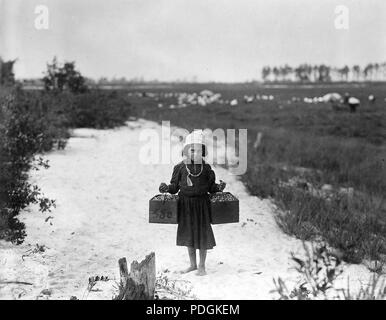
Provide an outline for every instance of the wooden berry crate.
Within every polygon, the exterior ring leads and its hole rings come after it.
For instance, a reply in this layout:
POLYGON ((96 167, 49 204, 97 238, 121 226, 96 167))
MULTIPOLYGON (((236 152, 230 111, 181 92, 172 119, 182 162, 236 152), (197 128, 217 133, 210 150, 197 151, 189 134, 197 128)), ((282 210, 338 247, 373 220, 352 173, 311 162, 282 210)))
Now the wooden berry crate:
MULTIPOLYGON (((239 200, 229 192, 217 192, 219 193, 210 194, 211 209, 212 217, 212 224, 216 224, 235 223, 239 222, 239 200)), ((177 224, 178 195, 166 194, 158 194, 149 200, 149 223, 177 224)))
POLYGON ((158 194, 149 200, 149 223, 158 223, 173 224, 177 224, 177 213, 178 195, 166 194, 158 194))
POLYGON ((218 192, 210 195, 211 205, 212 220, 212 224, 239 223, 239 200, 233 195, 229 192, 218 192))

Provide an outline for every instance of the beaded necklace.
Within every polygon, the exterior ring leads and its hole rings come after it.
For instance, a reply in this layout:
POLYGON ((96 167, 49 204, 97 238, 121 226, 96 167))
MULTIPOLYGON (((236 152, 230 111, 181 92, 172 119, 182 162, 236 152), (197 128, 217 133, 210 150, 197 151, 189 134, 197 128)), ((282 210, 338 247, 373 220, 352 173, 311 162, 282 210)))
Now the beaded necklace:
POLYGON ((201 168, 199 173, 197 174, 192 174, 189 168, 188 168, 186 163, 185 162, 185 166, 188 173, 187 178, 187 185, 189 186, 193 186, 193 184, 190 178, 189 178, 190 176, 195 177, 196 177, 200 176, 203 170, 203 165, 201 162, 201 168))

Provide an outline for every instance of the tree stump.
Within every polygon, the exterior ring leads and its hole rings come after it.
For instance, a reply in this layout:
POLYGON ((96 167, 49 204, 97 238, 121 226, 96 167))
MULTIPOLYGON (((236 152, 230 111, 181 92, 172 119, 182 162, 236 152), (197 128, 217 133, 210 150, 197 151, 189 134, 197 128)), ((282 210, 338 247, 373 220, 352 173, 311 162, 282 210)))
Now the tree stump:
POLYGON ((154 300, 155 286, 156 275, 155 264, 155 253, 153 252, 147 255, 145 259, 139 263, 136 261, 131 262, 130 274, 128 270, 126 258, 119 259, 120 278, 121 282, 119 294, 117 298, 119 300, 154 300))

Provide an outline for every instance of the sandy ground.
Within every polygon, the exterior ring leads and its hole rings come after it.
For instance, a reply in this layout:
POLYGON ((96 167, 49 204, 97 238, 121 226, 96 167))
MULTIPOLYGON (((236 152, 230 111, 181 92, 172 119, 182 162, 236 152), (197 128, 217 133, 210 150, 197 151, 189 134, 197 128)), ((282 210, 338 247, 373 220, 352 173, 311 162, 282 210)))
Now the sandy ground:
MULTIPOLYGON (((159 182, 170 182, 173 164, 145 164, 139 161, 140 148, 145 144, 139 140, 140 131, 145 128, 161 129, 155 122, 141 120, 129 121, 127 126, 110 130, 76 129, 65 150, 50 153, 45 156, 50 165, 50 169, 31 172, 31 181, 38 183, 45 195, 56 200, 57 208, 50 214, 53 218, 45 222, 46 214, 39 213, 36 207, 31 207, 19 216, 26 225, 27 237, 22 245, 17 246, 0 241, 0 299, 68 299, 72 296, 85 299, 111 299, 116 292, 116 283, 119 279, 118 259, 125 256, 128 261, 141 260, 150 252, 155 251, 157 273, 179 281, 191 289, 190 295, 200 299, 272 299, 278 297, 270 290, 274 289, 273 278, 281 277, 290 284, 299 280, 290 258, 290 252, 302 252, 302 242, 282 233, 274 219, 274 207, 269 201, 250 196, 238 178, 221 167, 214 167, 217 181, 221 179, 227 182, 227 189, 240 199, 240 224, 213 225, 217 246, 208 252, 206 276, 201 277, 192 273, 181 275, 175 272, 188 266, 187 248, 175 246, 177 225, 148 224, 148 201, 158 190, 159 182), (106 275, 112 280, 100 285, 96 291, 87 292, 88 277, 106 275), (45 252, 28 251, 37 244, 46 246, 45 252), (31 284, 9 283, 13 281, 23 281, 31 284)), ((365 266, 347 266, 347 271, 352 281, 366 281, 369 275, 365 266)))

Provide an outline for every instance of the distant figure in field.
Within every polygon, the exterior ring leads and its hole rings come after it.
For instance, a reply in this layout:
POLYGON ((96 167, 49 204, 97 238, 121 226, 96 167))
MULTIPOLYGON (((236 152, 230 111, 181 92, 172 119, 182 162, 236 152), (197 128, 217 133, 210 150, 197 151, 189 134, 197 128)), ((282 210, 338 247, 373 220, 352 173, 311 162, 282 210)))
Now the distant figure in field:
POLYGON ((375 104, 376 98, 373 94, 370 94, 368 98, 368 99, 371 104, 375 104))
POLYGON ((334 92, 332 93, 328 93, 321 97, 321 100, 325 102, 325 103, 329 103, 333 109, 334 110, 341 110, 342 108, 343 97, 338 93, 334 92))
POLYGON ((360 104, 360 100, 356 98, 351 96, 347 93, 345 93, 344 100, 344 104, 348 105, 350 109, 350 112, 354 113, 355 111, 356 113, 357 106, 358 108, 360 104))

